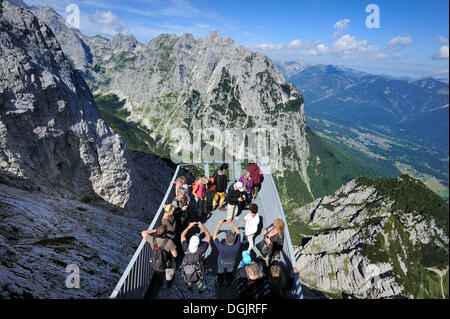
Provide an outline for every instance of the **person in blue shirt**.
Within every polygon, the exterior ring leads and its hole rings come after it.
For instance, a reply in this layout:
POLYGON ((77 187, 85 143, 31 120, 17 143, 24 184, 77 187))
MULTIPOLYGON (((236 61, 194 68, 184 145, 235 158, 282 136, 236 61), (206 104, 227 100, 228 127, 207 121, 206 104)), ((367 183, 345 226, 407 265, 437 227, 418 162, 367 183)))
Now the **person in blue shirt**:
POLYGON ((240 249, 241 240, 240 235, 240 231, 230 218, 229 220, 220 220, 215 230, 212 238, 214 243, 218 250, 219 254, 218 258, 217 283, 219 286, 225 283, 229 284, 233 278, 233 272, 235 261, 240 249), (233 228, 235 233, 233 231, 229 230, 226 231, 226 236, 225 240, 220 241, 217 237, 220 228, 225 221, 233 228))

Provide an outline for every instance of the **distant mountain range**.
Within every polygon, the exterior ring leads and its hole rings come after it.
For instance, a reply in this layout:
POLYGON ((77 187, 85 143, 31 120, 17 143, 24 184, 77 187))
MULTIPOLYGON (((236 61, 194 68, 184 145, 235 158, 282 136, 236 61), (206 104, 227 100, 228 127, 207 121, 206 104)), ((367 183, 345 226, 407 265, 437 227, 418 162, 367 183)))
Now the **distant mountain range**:
POLYGON ((288 82, 293 83, 305 97, 305 112, 308 117, 308 125, 329 139, 361 149, 371 156, 380 156, 397 165, 409 165, 418 173, 437 178, 443 184, 448 186, 449 102, 449 88, 447 83, 430 77, 416 80, 406 80, 390 77, 370 74, 356 70, 332 65, 307 65, 302 61, 277 64, 278 68, 283 72, 288 82))

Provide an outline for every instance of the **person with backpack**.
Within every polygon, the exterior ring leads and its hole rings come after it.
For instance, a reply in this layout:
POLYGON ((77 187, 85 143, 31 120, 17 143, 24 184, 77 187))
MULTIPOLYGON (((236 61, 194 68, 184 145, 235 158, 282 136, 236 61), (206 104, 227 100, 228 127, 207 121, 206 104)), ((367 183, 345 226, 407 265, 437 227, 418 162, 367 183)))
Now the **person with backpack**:
POLYGON ((213 210, 215 210, 217 202, 220 199, 219 205, 217 209, 221 211, 225 211, 226 210, 223 206, 226 196, 226 190, 228 182, 227 172, 228 170, 228 164, 224 163, 225 164, 222 164, 219 170, 215 172, 212 178, 213 179, 213 183, 210 188, 211 189, 215 192, 213 200, 213 205, 212 203, 213 210))
POLYGON ((197 216, 199 219, 207 215, 207 200, 206 187, 208 180, 206 177, 202 177, 193 183, 192 188, 192 194, 193 194, 196 201, 196 208, 197 216))
POLYGON ((249 207, 250 212, 245 216, 243 220, 245 223, 245 228, 244 235, 248 241, 249 242, 249 246, 246 251, 250 253, 253 249, 254 245, 254 237, 258 229, 258 228, 260 221, 260 217, 258 213, 258 208, 257 204, 251 203, 249 207))
POLYGON ((264 178, 264 175, 263 175, 261 170, 257 164, 253 161, 249 161, 250 164, 248 168, 248 172, 251 174, 253 182, 252 192, 252 196, 251 201, 254 201, 257 196, 259 191, 260 191, 262 182, 264 178))
MULTIPOLYGON (((228 208, 227 219, 229 220, 233 220, 239 209, 238 205, 245 201, 244 188, 242 182, 238 181, 231 186, 227 195, 228 208)), ((238 219, 237 216, 236 219, 238 219)))
POLYGON ((213 241, 219 252, 218 259, 217 282, 219 286, 225 282, 226 284, 230 284, 233 278, 233 271, 237 254, 239 253, 241 241, 240 235, 240 231, 232 221, 233 220, 220 220, 218 223, 213 235, 213 241), (227 230, 225 240, 220 241, 217 237, 219 230, 221 226, 225 221, 234 229, 235 233, 234 234, 231 230, 227 230))
POLYGON ((204 225, 200 222, 191 222, 181 235, 181 240, 182 248, 185 254, 180 268, 188 289, 192 289, 195 283, 200 294, 206 289, 206 283, 204 278, 205 274, 205 267, 204 256, 211 240, 210 234, 204 225), (201 241, 198 235, 193 235, 190 239, 188 244, 186 237, 187 233, 196 225, 205 232, 205 241, 201 241))
POLYGON ((172 285, 173 277, 175 273, 176 266, 175 259, 177 256, 177 251, 176 246, 172 240, 166 237, 167 231, 167 225, 160 225, 157 229, 147 230, 141 232, 142 237, 149 243, 152 249, 152 254, 151 259, 152 267, 160 279, 163 280, 164 272, 167 283, 167 288, 170 288, 172 285), (152 235, 156 232, 156 238, 152 235))

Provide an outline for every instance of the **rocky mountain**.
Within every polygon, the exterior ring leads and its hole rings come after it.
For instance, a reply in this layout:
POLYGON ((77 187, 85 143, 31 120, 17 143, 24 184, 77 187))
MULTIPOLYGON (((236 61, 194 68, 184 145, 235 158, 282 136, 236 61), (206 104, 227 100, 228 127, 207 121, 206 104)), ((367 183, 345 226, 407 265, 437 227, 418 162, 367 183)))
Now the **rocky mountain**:
MULTIPOLYGON (((357 171, 372 176, 394 176, 397 171, 391 167, 380 167, 377 162, 369 164, 364 160, 346 166, 336 159, 335 151, 328 150, 325 157, 318 161, 319 154, 312 154, 307 139, 303 98, 292 85, 287 84, 283 76, 267 56, 236 46, 231 38, 223 38, 216 32, 212 32, 204 39, 194 39, 189 33, 182 36, 163 34, 145 44, 139 42, 132 36, 117 35, 110 40, 99 36, 82 38, 92 56, 92 63, 83 73, 97 99, 102 105, 102 115, 118 134, 124 137, 135 150, 151 152, 167 158, 175 141, 169 138, 174 128, 186 128, 192 138, 194 123, 200 123, 204 129, 212 127, 224 131, 228 128, 233 130, 255 128, 279 132, 280 160, 273 168, 277 173, 276 183, 282 191, 283 201, 297 206, 313 199, 336 190, 338 185, 348 181, 357 176, 357 171), (321 167, 341 167, 341 177, 321 167), (319 182, 319 187, 311 185, 311 179, 319 182), (296 193, 290 188, 296 184, 296 193), (111 101, 113 105, 105 106, 111 101)), ((61 19, 43 16, 44 22, 51 26, 55 23, 61 23, 61 19)), ((229 144, 232 140, 239 140, 239 136, 229 137, 225 142, 229 144)), ((61 39, 63 49, 70 44, 61 39)), ((290 67, 286 64, 286 69, 299 70, 296 66, 290 67)), ((51 29, 62 30, 63 26, 57 25, 51 29)), ((64 34, 55 33, 57 38, 65 38, 64 34)), ((315 140, 314 133, 310 132, 310 139, 315 140)), ((215 140, 206 142, 218 146, 215 140)), ((353 161, 348 158, 343 162, 348 163, 353 161)), ((323 148, 321 143, 314 148, 323 148)), ((74 61, 80 58, 71 57, 74 61)))
POLYGON ((304 70, 307 65, 305 61, 303 60, 298 60, 296 61, 283 62, 281 61, 274 61, 275 66, 282 72, 286 79, 288 79, 294 75, 304 70))
POLYGON ((25 181, 29 189, 58 193, 66 197, 92 200, 99 197, 108 202, 123 207, 131 204, 130 197, 137 197, 142 203, 137 208, 144 208, 147 201, 150 210, 155 208, 142 186, 138 187, 144 177, 137 174, 133 161, 134 155, 127 151, 124 143, 119 136, 114 134, 101 118, 89 89, 79 72, 73 70, 50 29, 26 9, 14 7, 5 2, 2 14, 0 89, 1 115, 0 120, 1 161, 2 175, 25 181))
POLYGON ((340 188, 334 195, 323 197, 297 210, 290 223, 301 225, 303 235, 297 241, 295 252, 302 282, 308 287, 322 292, 331 297, 384 298, 448 298, 448 219, 449 209, 448 204, 436 195, 421 182, 407 175, 403 175, 393 179, 382 180, 363 177, 353 180, 340 188), (436 272, 442 273, 444 278, 439 278, 436 272))
POLYGON ((85 73, 87 69, 92 63, 92 55, 89 47, 86 43, 86 38, 78 29, 68 26, 63 17, 57 14, 54 9, 47 5, 48 6, 30 6, 29 9, 36 16, 47 24, 56 36, 57 40, 63 49, 65 55, 68 57, 75 67, 85 73))
POLYGON ((154 155, 133 153, 127 150, 124 141, 102 120, 90 90, 79 71, 72 68, 70 61, 65 56, 51 29, 24 7, 14 6, 5 1, 0 1, 0 230, 0 285, 1 297, 58 297, 67 296, 90 297, 106 296, 129 260, 139 240, 139 231, 153 218, 165 191, 160 185, 168 185, 174 168, 154 155), (65 264, 79 264, 85 285, 78 291, 68 291, 60 280, 65 274, 65 264), (48 288, 58 280, 59 285, 48 288))

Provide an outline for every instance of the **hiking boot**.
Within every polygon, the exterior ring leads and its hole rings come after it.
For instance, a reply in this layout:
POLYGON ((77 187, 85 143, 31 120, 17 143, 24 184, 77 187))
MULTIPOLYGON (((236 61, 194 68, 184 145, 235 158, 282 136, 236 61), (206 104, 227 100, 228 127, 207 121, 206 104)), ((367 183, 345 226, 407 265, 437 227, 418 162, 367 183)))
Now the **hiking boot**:
POLYGON ((225 208, 221 206, 217 209, 221 211, 226 211, 226 208, 225 208))

